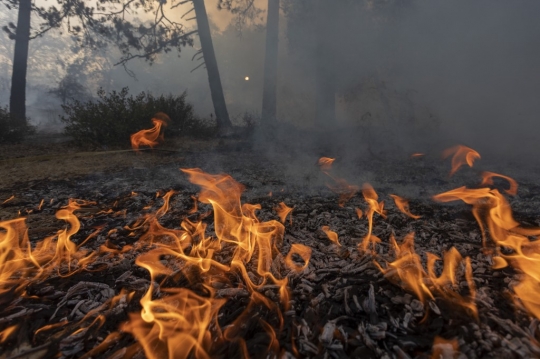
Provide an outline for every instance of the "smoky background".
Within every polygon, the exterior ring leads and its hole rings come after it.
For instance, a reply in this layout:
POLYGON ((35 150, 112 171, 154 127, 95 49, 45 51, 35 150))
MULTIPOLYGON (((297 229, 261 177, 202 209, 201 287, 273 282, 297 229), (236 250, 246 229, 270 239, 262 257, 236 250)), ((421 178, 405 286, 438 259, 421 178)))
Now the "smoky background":
MULTIPOLYGON (((272 140, 288 144, 284 146, 263 145, 270 151, 288 152, 300 158, 303 152, 354 157, 395 154, 405 157, 414 152, 434 153, 453 144, 461 143, 477 149, 483 156, 496 156, 537 162, 540 103, 540 20, 540 2, 532 0, 453 0, 363 1, 341 0, 281 0, 278 76, 278 128, 272 140)), ((152 67, 142 61, 134 61, 127 66, 136 74, 136 79, 129 77, 122 67, 114 66, 117 54, 111 48, 96 55, 72 50, 69 36, 59 34, 34 40, 30 45, 32 62, 29 67, 27 104, 31 118, 44 130, 61 130, 52 109, 59 108, 58 100, 46 94, 49 88, 60 80, 75 61, 88 63, 79 67, 77 74, 92 96, 100 86, 110 91, 129 86, 131 93, 143 92, 180 94, 185 90, 199 117, 209 117, 213 111, 205 68, 190 72, 199 64, 191 59, 197 48, 185 48, 179 57, 172 53, 160 56, 152 67)), ((257 119, 261 109, 265 40, 265 18, 244 24, 240 32, 230 13, 218 10, 214 1, 207 0, 206 4, 213 28, 213 39, 227 103, 233 122, 240 125, 248 119, 257 119)), ((0 42, 4 49, 0 64, 1 73, 2 103, 8 103, 12 43, 2 32, 0 42)), ((15 19, 15 13, 2 9, 2 19, 15 19)), ((265 11, 266 1, 256 0, 256 5, 265 11)), ((186 23, 186 28, 196 27, 193 21, 186 23)))

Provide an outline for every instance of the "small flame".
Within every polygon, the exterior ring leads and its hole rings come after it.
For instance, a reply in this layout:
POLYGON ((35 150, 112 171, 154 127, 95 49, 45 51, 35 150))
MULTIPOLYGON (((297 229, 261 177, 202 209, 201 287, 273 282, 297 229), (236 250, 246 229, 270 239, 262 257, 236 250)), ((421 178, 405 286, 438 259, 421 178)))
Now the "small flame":
POLYGON ((340 246, 341 246, 338 239, 338 234, 335 232, 330 230, 329 226, 324 226, 321 228, 322 230, 332 242, 340 246))
POLYGON ((334 158, 325 157, 321 157, 318 161, 318 165, 322 171, 328 171, 332 169, 332 165, 335 160, 334 158))
POLYGON ((465 164, 469 165, 469 167, 472 167, 475 160, 481 158, 480 154, 476 151, 466 146, 458 145, 445 150, 442 155, 444 159, 452 155, 452 162, 451 160, 452 168, 450 174, 451 177, 459 168, 465 164))
POLYGON ((502 178, 509 182, 510 186, 509 189, 506 189, 505 192, 511 195, 517 195, 518 184, 515 180, 507 176, 491 172, 486 171, 482 173, 482 181, 480 185, 493 185, 493 178, 496 177, 502 178))
POLYGON ((457 339, 447 340, 438 336, 436 336, 433 343, 433 350, 432 354, 431 359, 454 358, 457 356, 459 347, 457 339))
POLYGON ((409 208, 409 204, 407 200, 399 196, 391 194, 390 196, 393 198, 396 205, 400 211, 408 216, 413 219, 418 219, 422 217, 411 213, 409 208))
POLYGON ((285 264, 292 270, 296 272, 300 272, 307 268, 309 261, 311 257, 312 250, 311 248, 301 244, 292 244, 289 252, 285 259, 285 264), (302 265, 297 264, 293 259, 294 254, 295 255, 299 256, 305 263, 302 265))
POLYGON ((370 244, 371 244, 375 250, 375 243, 379 243, 380 239, 372 234, 373 228, 373 216, 376 212, 385 219, 384 202, 378 202, 378 195, 370 184, 366 183, 363 187, 362 191, 364 198, 368 204, 368 209, 365 214, 368 220, 368 232, 360 245, 363 252, 368 252, 370 244))
MULTIPOLYGON (((293 208, 287 206, 284 202, 280 202, 277 207, 274 208, 276 212, 277 212, 281 222, 284 223, 285 223, 287 216, 292 212, 293 208)), ((292 225, 292 214, 290 218, 290 222, 292 225)))
POLYGON ((150 129, 140 131, 131 135, 131 145, 134 150, 138 150, 142 146, 147 146, 151 148, 155 146, 160 142, 164 140, 163 134, 161 134, 161 130, 162 126, 167 126, 167 122, 170 121, 169 117, 163 113, 157 113, 152 120, 154 127, 150 129))

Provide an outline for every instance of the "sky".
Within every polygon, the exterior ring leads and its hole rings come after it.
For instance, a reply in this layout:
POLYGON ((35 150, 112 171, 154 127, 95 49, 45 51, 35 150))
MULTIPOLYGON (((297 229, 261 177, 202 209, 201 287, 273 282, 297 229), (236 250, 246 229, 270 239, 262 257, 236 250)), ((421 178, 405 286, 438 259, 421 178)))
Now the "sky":
MULTIPOLYGON (((314 127, 317 68, 330 73, 336 84, 336 127, 354 127, 364 134, 358 141, 369 141, 365 137, 386 138, 412 151, 429 149, 434 142, 442 144, 463 143, 485 152, 523 154, 533 157, 539 149, 536 133, 540 128, 540 40, 540 1, 533 0, 411 0, 409 5, 390 15, 380 16, 370 10, 375 1, 323 0, 330 4, 320 24, 324 29, 317 36, 308 23, 292 37, 287 24, 289 13, 281 12, 278 87, 278 114, 281 122, 304 128, 314 127), (313 50, 317 38, 324 42, 324 51, 313 50)), ((262 101, 262 74, 264 58, 264 29, 245 27, 241 34, 229 27, 232 17, 228 12, 217 10, 217 0, 205 0, 213 30, 213 38, 230 116, 239 124, 244 113, 259 115, 262 101)), ((174 52, 163 56, 151 67, 142 61, 129 64, 137 76, 137 80, 130 78, 121 67, 113 67, 114 54, 106 54, 92 79, 107 78, 111 90, 129 86, 132 92, 146 91, 179 94, 186 91, 198 114, 207 117, 213 112, 206 74, 203 68, 190 72, 199 64, 191 59, 199 45, 195 42, 195 49, 185 48, 179 57, 174 52)), ((80 56, 69 51, 69 40, 55 36, 32 42, 30 50, 32 55, 29 71, 29 107, 43 108, 39 91, 61 79, 66 64, 80 56)), ((11 50, 10 43, 3 32, 0 36, 0 77, 9 77, 11 50)), ((1 8, 0 21, 14 20, 15 14, 1 8)), ((6 81, 2 81, 0 101, 7 103, 6 81)), ((282 6, 292 3, 311 4, 305 0, 282 0, 282 6)), ((257 5, 264 9, 266 0, 258 0, 257 5)), ((43 111, 32 112, 38 118, 43 111)), ((192 21, 186 27, 194 27, 196 22, 192 21)))

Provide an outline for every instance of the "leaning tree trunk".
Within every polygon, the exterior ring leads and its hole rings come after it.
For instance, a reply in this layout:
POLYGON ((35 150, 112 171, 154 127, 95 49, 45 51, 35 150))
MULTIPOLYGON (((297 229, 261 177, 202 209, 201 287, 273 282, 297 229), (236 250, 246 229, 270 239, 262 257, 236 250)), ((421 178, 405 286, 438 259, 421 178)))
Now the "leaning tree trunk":
POLYGON ((25 105, 26 99, 26 80, 28 57, 28 53, 30 29, 31 0, 20 0, 19 5, 18 18, 15 39, 14 57, 13 62, 12 80, 10 100, 10 114, 12 119, 18 127, 22 128, 26 126, 26 109, 25 105))
POLYGON ((262 114, 262 120, 263 124, 267 124, 275 122, 277 114, 277 72, 278 52, 279 30, 279 0, 268 0, 268 8, 266 32, 266 50, 265 57, 264 80, 263 91, 262 114))
POLYGON ((232 126, 227 109, 224 96, 217 62, 214 50, 207 13, 205 7, 204 0, 193 0, 194 9, 203 56, 207 70, 210 88, 214 109, 216 115, 218 128, 221 129, 227 128, 232 126))

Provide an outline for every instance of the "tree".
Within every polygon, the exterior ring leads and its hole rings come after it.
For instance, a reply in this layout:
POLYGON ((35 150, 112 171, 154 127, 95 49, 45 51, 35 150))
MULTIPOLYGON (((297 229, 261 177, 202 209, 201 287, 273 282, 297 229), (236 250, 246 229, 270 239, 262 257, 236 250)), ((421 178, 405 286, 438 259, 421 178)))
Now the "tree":
POLYGON ((189 34, 185 34, 182 25, 168 19, 163 12, 164 1, 155 1, 159 4, 155 8, 152 1, 140 0, 103 0, 96 3, 96 8, 86 6, 85 0, 58 0, 58 7, 52 6, 47 9, 43 7, 38 7, 29 0, 0 0, 5 5, 9 8, 18 8, 18 21, 16 26, 11 23, 3 28, 15 42, 10 103, 10 117, 21 128, 26 127, 26 76, 28 64, 28 49, 30 40, 43 35, 52 29, 59 28, 66 22, 68 32, 78 40, 81 46, 96 48, 103 47, 109 42, 117 44, 126 59, 133 57, 143 57, 148 60, 152 60, 156 54, 162 51, 167 52, 175 47, 179 52, 181 47, 191 44, 189 34), (139 23, 135 24, 127 20, 124 14, 141 9, 145 12, 155 12, 154 22, 149 24, 139 23), (34 35, 30 34, 31 26, 30 21, 32 12, 36 13, 42 21, 34 35), (139 50, 144 54, 132 56, 130 52, 132 48, 139 50))
POLYGON ((26 98, 26 80, 29 42, 30 38, 30 28, 31 0, 20 0, 19 7, 18 18, 15 37, 15 42, 10 101, 10 115, 12 120, 19 128, 23 128, 27 126, 26 119, 26 110, 25 106, 26 98))
POLYGON ((209 82, 212 100, 216 117, 218 128, 225 129, 232 126, 225 101, 222 85, 212 40, 208 18, 204 2, 204 0, 192 0, 196 17, 198 32, 201 44, 201 48, 208 75, 209 82))
POLYGON ((278 57, 279 27, 279 0, 268 0, 268 9, 266 33, 266 48, 264 74, 262 112, 262 121, 265 125, 275 121, 277 116, 277 79, 278 57))

